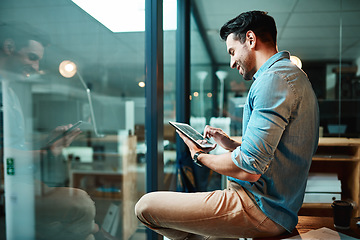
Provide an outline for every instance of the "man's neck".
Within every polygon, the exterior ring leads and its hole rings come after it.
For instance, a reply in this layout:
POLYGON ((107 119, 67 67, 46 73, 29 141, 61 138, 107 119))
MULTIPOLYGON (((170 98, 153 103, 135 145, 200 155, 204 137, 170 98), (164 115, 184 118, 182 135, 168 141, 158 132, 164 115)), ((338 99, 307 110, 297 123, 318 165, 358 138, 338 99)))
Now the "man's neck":
POLYGON ((267 48, 263 48, 257 52, 256 57, 256 67, 258 71, 262 65, 270 58, 278 52, 277 48, 273 48, 265 47, 267 48))

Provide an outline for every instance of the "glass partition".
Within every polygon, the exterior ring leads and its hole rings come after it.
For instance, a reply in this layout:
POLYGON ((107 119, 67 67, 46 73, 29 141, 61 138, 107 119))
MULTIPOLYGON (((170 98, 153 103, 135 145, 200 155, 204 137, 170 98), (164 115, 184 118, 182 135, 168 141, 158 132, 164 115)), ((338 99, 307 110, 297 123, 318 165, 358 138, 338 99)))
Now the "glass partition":
MULTIPOLYGON (((219 102, 220 104, 220 93, 215 87, 220 84, 214 84, 214 81, 219 81, 214 74, 214 65, 204 43, 203 34, 200 30, 201 28, 199 20, 199 16, 193 16, 198 11, 193 11, 190 22, 191 36, 191 49, 190 53, 191 63, 190 103, 190 125, 198 131, 198 132, 203 133, 205 126, 209 124, 214 126, 218 124, 226 131, 230 130, 221 123, 225 121, 225 126, 229 120, 224 116, 219 117, 220 107, 219 102)), ((196 188, 197 191, 208 191, 221 188, 222 176, 211 170, 205 166, 201 168, 194 164, 193 165, 193 170, 196 188)), ((218 146, 213 152, 219 153, 222 151, 218 146)), ((196 7, 193 3, 193 8, 196 7)))
POLYGON ((176 191, 176 133, 174 128, 169 125, 169 121, 175 121, 176 117, 176 111, 175 107, 176 103, 176 55, 176 39, 177 17, 177 0, 167 0, 163 2, 163 20, 164 30, 163 34, 164 56, 164 100, 163 104, 164 108, 164 154, 163 158, 164 164, 164 170, 163 189, 176 191), (171 28, 167 28, 168 25, 171 25, 171 28))
POLYGON ((4 231, 0 231, 8 239, 79 239, 101 239, 107 234, 118 239, 146 239, 143 233, 137 238, 139 224, 134 212, 135 203, 145 192, 145 156, 144 139, 145 107, 144 16, 144 9, 139 3, 114 5, 110 2, 58 1, 1 1, 0 7, 1 37, 0 74, 2 89, 2 116, 4 172, 1 183, 2 211, 1 218, 5 220, 4 231), (108 17, 113 17, 112 22, 125 24, 125 29, 109 24, 108 17), (140 29, 129 21, 132 14, 141 25, 140 29), (126 15, 126 21, 116 18, 127 12, 132 13, 126 15), (71 131, 65 131, 78 122, 82 123, 71 131))
POLYGON ((276 1, 270 5, 262 1, 240 1, 236 4, 230 1, 210 1, 196 0, 192 1, 199 11, 198 21, 192 21, 191 44, 191 118, 194 126, 198 126, 199 132, 207 124, 221 127, 232 136, 242 136, 242 113, 243 105, 252 81, 245 81, 236 69, 230 69, 230 58, 227 53, 225 43, 220 39, 219 30, 224 23, 242 12, 256 9, 267 11, 275 19, 278 30, 278 43, 279 51, 288 50, 292 56, 297 56, 302 61, 302 69, 307 73, 319 101, 320 115, 320 135, 324 137, 360 137, 359 66, 360 62, 359 41, 359 18, 360 4, 356 1, 340 0, 329 3, 322 1, 276 1), (223 6, 233 6, 227 9, 223 6), (202 33, 200 29, 206 29, 202 33), (215 56, 213 62, 211 56, 215 56))
POLYGON ((323 90, 319 97, 319 104, 322 117, 321 122, 324 136, 337 137, 351 137, 358 138, 360 135, 360 117, 359 113, 360 105, 360 96, 359 92, 360 76, 360 52, 355 50, 358 45, 359 34, 357 30, 358 26, 356 23, 359 19, 357 10, 360 8, 360 4, 355 2, 341 1, 340 12, 336 15, 338 23, 337 35, 338 45, 336 56, 338 57, 338 61, 334 62, 329 61, 324 63, 320 71, 326 72, 323 82, 323 90))
POLYGON ((243 80, 236 69, 231 69, 229 65, 230 58, 227 56, 225 43, 220 39, 219 32, 221 26, 228 20, 245 11, 256 9, 268 11, 270 15, 274 17, 278 30, 278 43, 279 51, 287 50, 292 55, 299 57, 302 63, 302 68, 308 75, 319 101, 321 124, 321 135, 325 137, 360 137, 359 112, 359 59, 358 28, 360 5, 357 1, 339 0, 327 4, 322 1, 317 2, 309 1, 278 1, 271 6, 261 1, 248 2, 244 1, 234 4, 229 1, 221 2, 207 2, 200 0, 195 0, 194 4, 199 8, 201 24, 206 32, 200 34, 197 28, 198 22, 193 23, 192 44, 191 68, 192 72, 191 81, 192 93, 191 110, 192 118, 198 118, 204 111, 206 115, 206 124, 210 123, 210 118, 227 118, 230 123, 229 131, 232 136, 241 136, 241 127, 242 105, 252 82, 243 80), (234 7, 230 10, 221 10, 223 6, 228 4, 234 7), (205 82, 204 87, 210 89, 211 94, 202 89, 202 82, 205 82), (216 62, 211 62, 211 55, 216 56, 216 62), (209 96, 216 97, 214 101, 209 101, 209 96), (210 48, 206 48, 206 42, 210 42, 210 48))

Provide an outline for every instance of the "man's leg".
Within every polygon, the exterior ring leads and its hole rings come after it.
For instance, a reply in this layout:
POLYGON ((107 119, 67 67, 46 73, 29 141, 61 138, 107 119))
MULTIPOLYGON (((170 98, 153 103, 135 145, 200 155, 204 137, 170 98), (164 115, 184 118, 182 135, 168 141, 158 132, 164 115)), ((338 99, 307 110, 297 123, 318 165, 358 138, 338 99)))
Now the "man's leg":
POLYGON ((36 199, 36 229, 37 239, 50 239, 54 240, 56 239, 71 240, 90 239, 93 233, 99 230, 97 224, 94 223, 96 211, 94 202, 86 192, 80 189, 63 187, 56 187, 54 188, 49 188, 49 193, 44 196, 38 196, 36 199))
POLYGON ((232 183, 228 189, 220 191, 197 193, 161 192, 155 192, 144 195, 136 205, 135 210, 139 220, 147 226, 160 234, 172 239, 195 239, 193 234, 204 236, 208 236, 228 238, 250 237, 273 236, 281 233, 285 230, 279 226, 265 216, 262 212, 238 184, 232 183))

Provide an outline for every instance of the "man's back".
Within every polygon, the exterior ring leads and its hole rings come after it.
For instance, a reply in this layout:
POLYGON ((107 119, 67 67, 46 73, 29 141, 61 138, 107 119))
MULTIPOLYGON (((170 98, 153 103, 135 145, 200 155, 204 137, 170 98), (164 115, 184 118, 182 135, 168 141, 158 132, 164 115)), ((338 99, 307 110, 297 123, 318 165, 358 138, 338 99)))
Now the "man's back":
POLYGON ((268 60, 255 75, 255 80, 249 92, 249 96, 244 109, 243 143, 239 151, 234 151, 233 158, 240 162, 244 160, 249 164, 242 164, 243 169, 262 174, 259 180, 254 183, 230 179, 237 182, 250 192, 266 215, 290 231, 297 224, 297 213, 302 204, 308 171, 310 167, 312 156, 317 148, 318 136, 318 107, 316 97, 306 74, 291 63, 287 52, 280 52, 268 60))

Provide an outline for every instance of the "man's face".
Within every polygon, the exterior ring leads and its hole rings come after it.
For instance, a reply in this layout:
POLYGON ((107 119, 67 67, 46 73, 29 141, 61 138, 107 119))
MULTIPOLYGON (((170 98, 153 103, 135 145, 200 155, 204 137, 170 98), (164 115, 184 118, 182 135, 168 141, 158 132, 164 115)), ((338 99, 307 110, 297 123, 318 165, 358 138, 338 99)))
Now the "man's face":
POLYGON ((27 77, 34 73, 38 72, 39 70, 39 62, 43 57, 44 52, 44 48, 42 44, 36 41, 32 40, 30 40, 28 46, 24 47, 20 49, 16 49, 13 54, 9 56, 10 60, 8 65, 7 66, 7 70, 27 77))
POLYGON ((230 57, 230 67, 232 68, 236 68, 246 81, 247 80, 252 80, 253 76, 256 72, 255 67, 255 59, 250 47, 248 39, 243 43, 241 43, 239 39, 236 38, 234 33, 232 33, 227 37, 226 41, 227 51, 229 53, 230 57))

